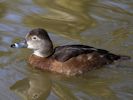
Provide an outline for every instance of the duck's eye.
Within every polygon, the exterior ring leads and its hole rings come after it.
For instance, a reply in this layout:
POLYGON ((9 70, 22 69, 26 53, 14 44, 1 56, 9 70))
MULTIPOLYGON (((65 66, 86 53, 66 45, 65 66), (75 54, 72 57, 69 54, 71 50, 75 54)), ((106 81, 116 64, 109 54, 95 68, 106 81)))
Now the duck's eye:
POLYGON ((33 39, 36 39, 36 37, 33 37, 33 39))
POLYGON ((38 37, 34 36, 33 35, 32 40, 36 40, 37 38, 38 37))

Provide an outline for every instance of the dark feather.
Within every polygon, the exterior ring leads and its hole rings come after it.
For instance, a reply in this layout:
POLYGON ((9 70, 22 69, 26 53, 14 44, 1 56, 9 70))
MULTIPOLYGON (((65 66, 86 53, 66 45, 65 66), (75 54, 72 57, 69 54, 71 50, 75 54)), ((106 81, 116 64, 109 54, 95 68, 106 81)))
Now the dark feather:
POLYGON ((82 54, 87 54, 91 53, 96 52, 100 55, 101 55, 109 61, 113 62, 114 60, 118 60, 122 58, 124 58, 124 57, 120 55, 116 55, 112 53, 109 52, 109 51, 101 49, 98 49, 90 46, 82 45, 66 45, 64 46, 59 46, 55 48, 55 51, 53 55, 52 55, 54 59, 58 60, 59 61, 64 62, 68 60, 73 57, 75 57, 82 54))
MULTIPOLYGON (((62 61, 63 62, 68 60, 73 57, 75 57, 81 54, 86 54, 91 53, 95 51, 98 51, 98 49, 88 46, 82 45, 67 45, 63 46, 59 46, 55 48, 55 53, 54 51, 53 57, 59 61, 62 61)), ((104 51, 103 51, 99 49, 101 53, 106 52, 104 51)))

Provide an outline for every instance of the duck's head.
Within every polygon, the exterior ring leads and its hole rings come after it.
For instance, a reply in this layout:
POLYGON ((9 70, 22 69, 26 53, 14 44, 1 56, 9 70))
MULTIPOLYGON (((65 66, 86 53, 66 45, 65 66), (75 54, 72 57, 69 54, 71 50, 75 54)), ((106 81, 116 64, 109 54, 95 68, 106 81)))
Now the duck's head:
POLYGON ((29 32, 26 36, 24 40, 18 43, 15 43, 10 46, 13 48, 27 48, 32 49, 34 50, 34 54, 40 57, 47 57, 51 55, 53 51, 53 46, 52 42, 49 37, 47 32, 43 29, 39 28, 35 29, 34 29, 29 32))

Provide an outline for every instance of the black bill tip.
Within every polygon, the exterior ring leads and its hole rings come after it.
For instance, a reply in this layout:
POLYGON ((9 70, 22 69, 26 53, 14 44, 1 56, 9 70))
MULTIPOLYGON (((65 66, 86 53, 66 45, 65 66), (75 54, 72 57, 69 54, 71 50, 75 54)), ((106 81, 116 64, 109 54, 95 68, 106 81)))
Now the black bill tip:
POLYGON ((11 44, 10 46, 11 48, 15 48, 16 45, 15 44, 11 44))

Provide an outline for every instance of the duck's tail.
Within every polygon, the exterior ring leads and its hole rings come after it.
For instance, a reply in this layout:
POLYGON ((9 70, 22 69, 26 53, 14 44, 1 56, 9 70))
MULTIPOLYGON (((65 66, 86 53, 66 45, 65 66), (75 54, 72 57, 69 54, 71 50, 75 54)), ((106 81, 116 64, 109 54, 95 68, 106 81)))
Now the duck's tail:
POLYGON ((111 61, 113 62, 114 61, 121 60, 119 61, 123 60, 121 61, 126 60, 130 60, 132 58, 129 56, 121 55, 117 55, 110 53, 106 55, 106 58, 111 61))
POLYGON ((130 60, 132 58, 130 56, 120 55, 118 56, 120 56, 120 60, 130 60))

